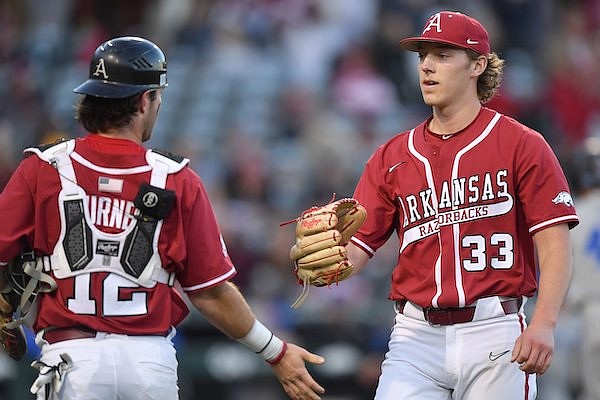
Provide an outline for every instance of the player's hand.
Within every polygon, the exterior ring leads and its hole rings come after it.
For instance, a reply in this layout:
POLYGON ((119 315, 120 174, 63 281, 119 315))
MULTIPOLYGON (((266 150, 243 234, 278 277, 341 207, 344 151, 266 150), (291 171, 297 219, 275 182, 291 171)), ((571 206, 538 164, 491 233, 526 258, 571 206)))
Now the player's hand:
POLYGON ((535 325, 532 324, 524 331, 516 341, 512 354, 511 362, 516 362, 520 364, 520 369, 525 372, 531 374, 535 373, 541 375, 545 373, 551 364, 554 348, 553 327, 542 325, 543 324, 535 325))
POLYGON ((281 361, 272 366, 272 370, 282 385, 285 391, 292 400, 320 400, 322 396, 326 390, 315 381, 306 368, 305 362, 319 365, 324 363, 324 358, 318 355, 309 352, 305 349, 292 343, 288 343, 287 351, 281 361))

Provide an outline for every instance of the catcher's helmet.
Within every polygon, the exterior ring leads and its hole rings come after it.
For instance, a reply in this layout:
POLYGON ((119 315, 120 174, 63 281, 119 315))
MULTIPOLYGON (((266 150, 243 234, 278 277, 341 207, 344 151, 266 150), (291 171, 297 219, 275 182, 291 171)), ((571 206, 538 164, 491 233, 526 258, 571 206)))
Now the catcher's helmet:
POLYGON ((111 39, 103 43, 95 50, 90 63, 89 78, 73 90, 76 93, 105 98, 124 98, 147 90, 167 87, 166 62, 165 56, 159 47, 150 41, 139 37, 128 36, 111 39))

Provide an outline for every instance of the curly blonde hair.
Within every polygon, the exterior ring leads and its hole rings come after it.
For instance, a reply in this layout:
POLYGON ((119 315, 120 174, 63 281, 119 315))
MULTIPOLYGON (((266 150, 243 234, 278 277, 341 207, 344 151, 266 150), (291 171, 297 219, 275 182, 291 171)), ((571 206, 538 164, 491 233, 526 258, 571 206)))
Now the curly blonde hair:
MULTIPOLYGON (((492 99, 497 92, 501 83, 503 75, 503 71, 505 64, 505 60, 500 58, 496 53, 492 52, 487 57, 487 66, 483 73, 479 76, 477 84, 477 92, 479 100, 484 103, 492 99)), ((468 50, 470 58, 477 59, 480 55, 472 51, 468 50)))

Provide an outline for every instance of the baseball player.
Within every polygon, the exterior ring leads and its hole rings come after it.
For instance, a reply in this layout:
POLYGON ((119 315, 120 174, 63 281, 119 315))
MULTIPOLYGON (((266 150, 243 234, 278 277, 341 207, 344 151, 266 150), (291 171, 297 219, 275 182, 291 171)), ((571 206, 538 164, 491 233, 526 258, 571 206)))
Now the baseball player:
MULTIPOLYGON (((432 115, 417 127, 399 134, 378 148, 368 161, 353 196, 366 210, 366 219, 342 250, 334 252, 339 271, 351 264, 354 274, 361 270, 378 249, 395 233, 398 240, 398 258, 392 274, 389 298, 395 304, 396 316, 375 396, 375 400, 445 400, 450 399, 475 400, 533 399, 536 395, 536 374, 542 374, 549 368, 553 351, 553 331, 572 273, 569 232, 578 222, 566 179, 552 150, 540 134, 512 119, 482 105, 494 95, 500 83, 504 61, 491 51, 487 31, 478 21, 461 13, 444 11, 433 14, 425 24, 421 36, 403 39, 400 46, 419 55, 418 74, 423 100, 432 110, 432 115), (524 302, 537 293, 537 300, 532 318, 528 325, 523 310, 524 302)), ((290 253, 298 268, 324 258, 307 250, 312 244, 301 236, 314 224, 301 218, 297 231, 297 242, 290 253)), ((344 279, 337 273, 329 282, 344 279)), ((302 214, 312 216, 318 212, 312 211, 302 214)))
MULTIPOLYGON (((187 159, 164 152, 147 149, 141 145, 150 138, 161 103, 161 95, 167 84, 166 58, 160 48, 146 39, 135 37, 119 37, 100 44, 90 60, 89 79, 73 90, 81 95, 76 107, 76 118, 89 133, 85 137, 25 150, 30 156, 21 162, 0 197, 0 209, 5 210, 0 228, 0 268, 5 267, 24 250, 32 249, 36 256, 24 269, 32 278, 54 283, 55 287, 36 299, 37 313, 29 313, 42 357, 33 365, 39 369, 39 376, 30 389, 39 399, 130 399, 178 399, 176 354, 172 342, 177 326, 190 312, 176 287, 181 287, 192 303, 214 326, 260 355, 267 361, 289 396, 294 399, 319 399, 324 390, 313 379, 305 368, 305 362, 320 364, 325 360, 301 347, 283 341, 257 320, 240 291, 229 281, 236 273, 219 230, 208 196, 199 177, 189 168, 187 159)), ((7 336, 19 331, 12 326, 7 336)), ((8 280, 3 278, 0 287, 5 288, 8 280)))
MULTIPOLYGON (((578 376, 582 384, 580 398, 587 400, 600 400, 600 383, 598 372, 600 368, 600 221, 600 154, 598 150, 598 138, 592 137, 587 139, 581 147, 576 150, 574 157, 580 182, 577 198, 577 208, 582 224, 573 232, 572 237, 574 258, 577 268, 574 272, 573 280, 568 300, 575 315, 579 315, 581 327, 578 333, 581 349, 576 358, 580 367, 578 376)), ((570 364, 563 367, 570 372, 570 364)))

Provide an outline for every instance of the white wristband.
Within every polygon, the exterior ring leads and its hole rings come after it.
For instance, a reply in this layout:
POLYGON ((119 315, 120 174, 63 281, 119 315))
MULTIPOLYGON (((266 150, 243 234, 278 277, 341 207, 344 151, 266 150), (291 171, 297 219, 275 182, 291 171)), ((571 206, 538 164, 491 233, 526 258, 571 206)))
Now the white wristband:
POLYGON ((257 354, 260 354, 268 363, 275 363, 279 361, 285 352, 287 348, 286 344, 276 336, 259 321, 255 319, 255 323, 247 335, 237 340, 239 342, 252 350, 257 354))

